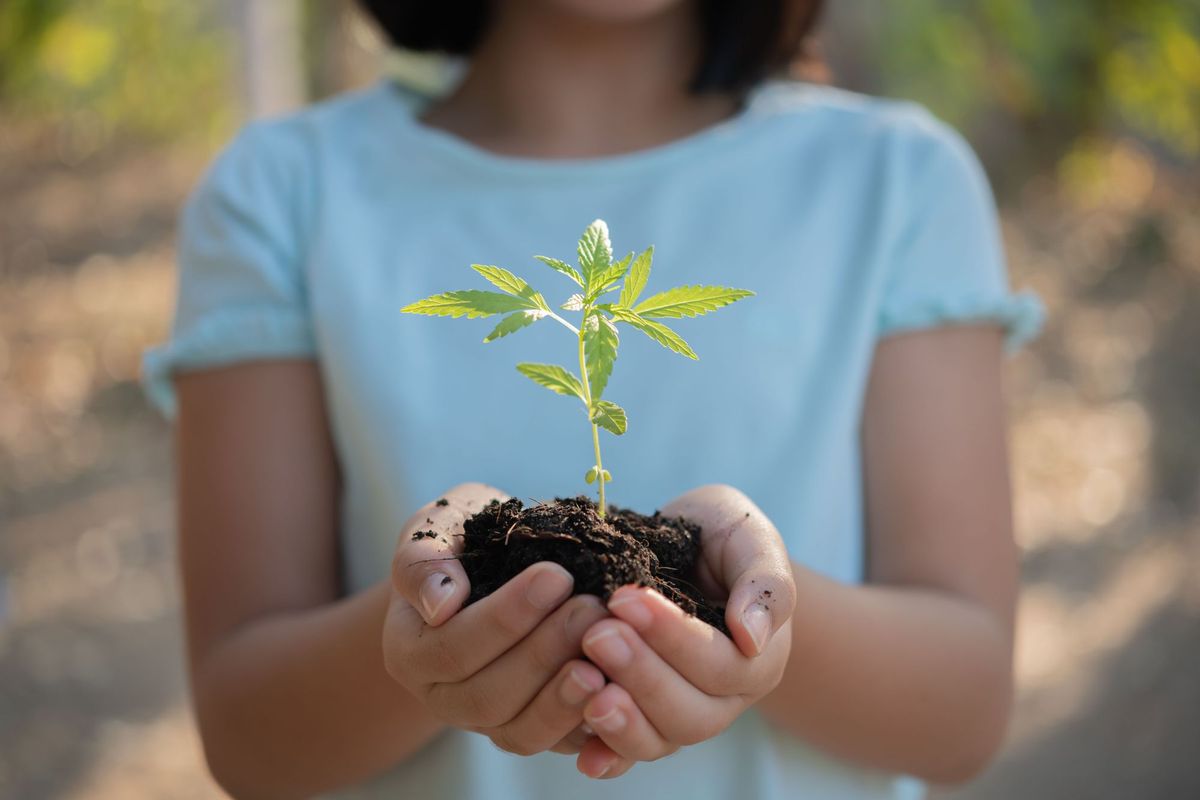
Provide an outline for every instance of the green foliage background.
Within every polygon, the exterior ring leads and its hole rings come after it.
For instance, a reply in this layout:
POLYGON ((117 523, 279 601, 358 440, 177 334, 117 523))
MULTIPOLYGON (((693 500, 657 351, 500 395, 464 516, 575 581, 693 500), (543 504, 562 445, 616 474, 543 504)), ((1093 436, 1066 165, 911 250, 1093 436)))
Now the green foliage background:
POLYGON ((154 0, 6 0, 0 4, 0 103, 6 116, 63 120, 89 130, 80 134, 107 141, 113 136, 130 135, 141 138, 172 139, 200 136, 209 139, 225 135, 233 121, 231 43, 217 18, 218 4, 154 0))
POLYGON ((1015 125, 1025 147, 1039 152, 1024 152, 1028 161, 1043 162, 1064 147, 1104 131, 1126 131, 1141 136, 1179 159, 1200 156, 1200 2, 1192 0, 979 0, 967 3, 950 0, 907 0, 903 3, 855 2, 861 19, 869 20, 866 52, 880 89, 917 100, 969 132, 982 134, 1000 118, 1015 125))

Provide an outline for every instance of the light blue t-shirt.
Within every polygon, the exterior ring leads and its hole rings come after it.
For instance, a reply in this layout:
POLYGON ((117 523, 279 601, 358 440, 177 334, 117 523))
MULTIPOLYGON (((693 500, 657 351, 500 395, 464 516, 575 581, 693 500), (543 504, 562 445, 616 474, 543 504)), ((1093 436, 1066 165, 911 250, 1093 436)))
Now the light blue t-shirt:
MULTIPOLYGON (((647 512, 700 483, 723 482, 743 489, 776 523, 794 560, 842 581, 861 581, 864 543, 859 427, 865 386, 877 340, 903 331, 959 323, 998 322, 1013 347, 1036 331, 1041 313, 1033 296, 1009 292, 991 193, 976 160, 962 138, 918 107, 798 83, 770 83, 758 89, 738 116, 686 138, 636 153, 592 159, 540 160, 495 155, 421 123, 417 116, 426 99, 386 81, 281 120, 252 124, 219 157, 185 208, 181 229, 179 302, 171 339, 145 356, 145 379, 153 401, 172 414, 172 373, 261 358, 314 358, 320 365, 344 480, 341 516, 346 587, 356 591, 386 576, 400 526, 415 507, 461 481, 485 481, 524 499, 580 494, 591 458, 590 434, 572 403, 530 383, 513 369, 518 360, 574 364, 575 348, 566 331, 548 320, 486 346, 480 341, 494 323, 401 315, 401 306, 437 292, 488 287, 467 265, 498 263, 527 278, 552 302, 566 300, 574 285, 531 258, 536 253, 571 259, 579 233, 596 217, 608 221, 617 254, 656 246, 648 293, 683 283, 730 285, 758 293, 705 319, 670 321, 701 356, 697 363, 672 354, 633 330, 623 329, 618 362, 605 393, 631 416, 627 435, 603 439, 605 465, 613 472, 609 501, 647 512)), ((681 797, 849 799, 915 797, 920 784, 834 760, 777 731, 751 711, 721 736, 608 782, 590 781, 576 772, 573 758, 550 753, 526 759, 501 752, 480 735, 450 731, 382 778, 342 794, 346 797, 519 798, 681 797)))

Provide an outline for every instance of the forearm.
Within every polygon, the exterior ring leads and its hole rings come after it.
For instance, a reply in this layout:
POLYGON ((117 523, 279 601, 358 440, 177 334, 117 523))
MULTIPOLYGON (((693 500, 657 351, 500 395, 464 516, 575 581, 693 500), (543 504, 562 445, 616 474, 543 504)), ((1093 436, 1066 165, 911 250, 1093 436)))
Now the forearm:
POLYGON ((381 631, 389 595, 387 583, 380 583, 359 594, 314 610, 284 613, 253 621, 220 642, 193 663, 193 692, 202 736, 212 772, 227 790, 239 797, 305 797, 367 778, 409 757, 441 729, 414 698, 386 674, 382 658, 381 631))
POLYGON ((986 609, 967 600, 930 589, 844 585, 793 564, 798 591, 790 659, 781 685, 758 706, 773 723, 837 756, 877 768, 907 773, 936 782, 955 783, 968 779, 986 765, 1003 738, 1012 694, 1011 649, 1007 627, 986 609))

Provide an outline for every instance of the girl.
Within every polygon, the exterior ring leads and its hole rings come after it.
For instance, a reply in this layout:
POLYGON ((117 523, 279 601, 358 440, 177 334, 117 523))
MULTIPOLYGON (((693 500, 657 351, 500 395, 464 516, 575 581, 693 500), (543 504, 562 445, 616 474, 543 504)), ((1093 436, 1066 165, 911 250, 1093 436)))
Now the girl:
MULTIPOLYGON (((386 82, 282 120, 248 126, 214 165, 186 207, 181 234, 179 303, 171 340, 146 358, 151 395, 177 417, 179 520, 193 698, 208 760, 216 780, 237 797, 488 797, 889 798, 919 796, 922 780, 959 783, 980 771, 1000 745, 1010 704, 1016 558, 1011 530, 1000 377, 1002 344, 1016 345, 1037 326, 1036 302, 1008 292, 992 202, 978 164, 960 138, 916 107, 768 77, 794 57, 812 25, 818 3, 703 0, 465 0, 455 4, 377 0, 366 4, 399 45, 469 55, 466 75, 447 95, 426 96, 386 82), (688 515, 704 526, 705 569, 727 594, 732 643, 643 588, 624 587, 607 602, 571 594, 571 577, 554 564, 536 564, 486 600, 461 609, 470 586, 460 566, 410 536, 419 526, 450 534, 491 497, 572 495, 590 444, 556 399, 525 388, 511 363, 565 358, 557 332, 540 325, 484 349, 473 326, 402 317, 401 305, 459 284, 474 261, 535 269, 531 254, 564 255, 594 217, 608 220, 619 252, 656 245, 655 281, 743 285, 758 292, 712 324, 684 330, 704 361, 667 360, 649 341, 626 341, 608 392, 634 413, 635 429, 606 450, 621 505, 688 515)), ((537 287, 552 292, 557 276, 545 269, 537 287)))

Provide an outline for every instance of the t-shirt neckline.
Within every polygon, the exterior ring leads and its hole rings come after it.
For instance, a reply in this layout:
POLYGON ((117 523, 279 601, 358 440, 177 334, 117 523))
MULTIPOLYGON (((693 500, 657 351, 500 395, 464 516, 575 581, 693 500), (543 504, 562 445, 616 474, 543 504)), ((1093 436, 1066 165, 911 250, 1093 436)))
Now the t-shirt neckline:
POLYGON ((421 111, 434 99, 434 95, 421 92, 391 78, 383 78, 378 89, 398 112, 404 131, 408 137, 444 157, 481 171, 532 177, 581 177, 598 176, 611 177, 616 173, 668 164, 720 147, 736 138, 737 133, 751 124, 760 114, 764 98, 778 89, 779 81, 767 81, 754 88, 736 113, 718 122, 681 137, 650 147, 613 155, 569 158, 543 158, 500 154, 483 148, 447 131, 424 124, 419 118, 421 111))

